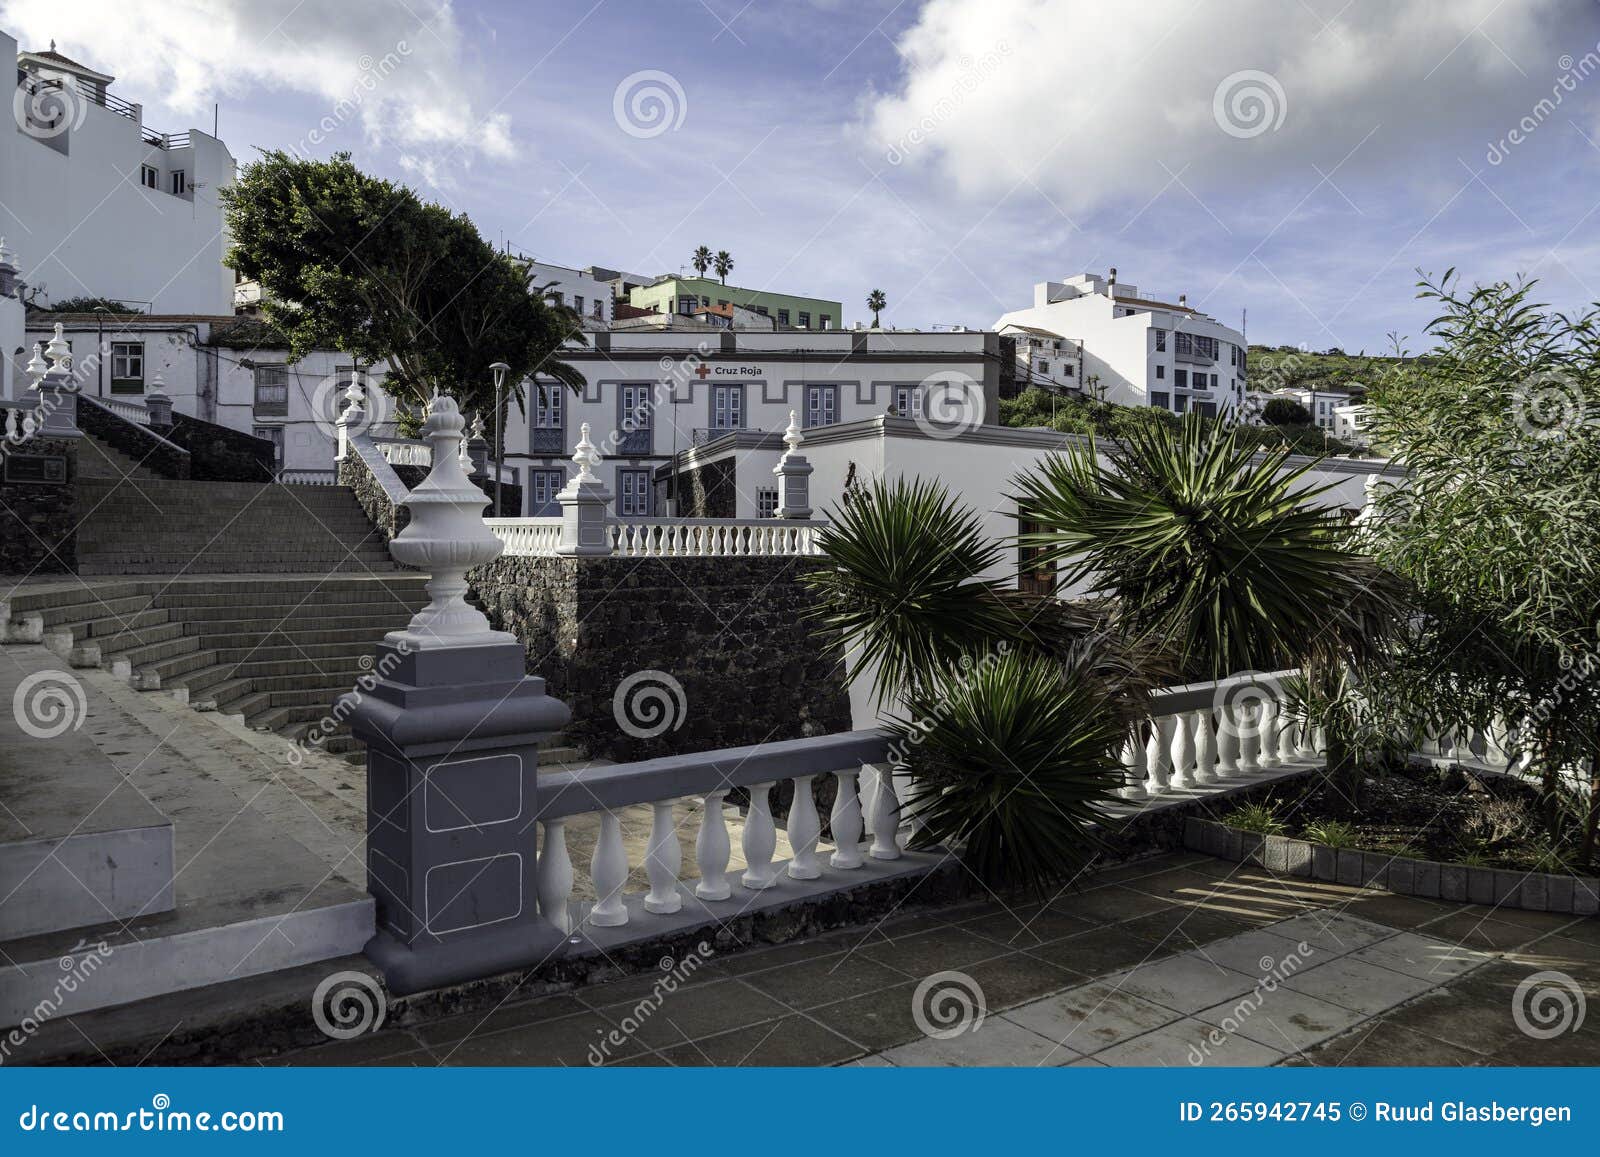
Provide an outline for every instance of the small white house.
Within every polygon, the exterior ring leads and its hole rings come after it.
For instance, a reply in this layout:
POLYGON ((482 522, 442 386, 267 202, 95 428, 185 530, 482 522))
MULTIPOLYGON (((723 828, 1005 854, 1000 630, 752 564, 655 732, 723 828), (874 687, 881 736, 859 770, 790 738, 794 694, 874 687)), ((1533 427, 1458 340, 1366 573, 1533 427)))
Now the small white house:
MULTIPOLYGON (((1230 413, 1242 400, 1246 379, 1246 343, 1243 334, 1192 308, 1181 293, 1175 303, 1141 296, 1136 286, 1118 283, 1114 267, 1105 277, 1085 272, 1060 283, 1047 282, 1036 284, 1033 307, 1004 314, 995 324, 996 331, 1019 336, 1070 339, 1078 346, 1072 369, 1083 393, 1120 405, 1160 407, 1179 414, 1192 410, 1214 416, 1230 413)), ((1060 370, 1059 358, 1051 358, 1051 371, 1060 370)), ((1032 373, 1041 355, 1033 354, 1032 373)))

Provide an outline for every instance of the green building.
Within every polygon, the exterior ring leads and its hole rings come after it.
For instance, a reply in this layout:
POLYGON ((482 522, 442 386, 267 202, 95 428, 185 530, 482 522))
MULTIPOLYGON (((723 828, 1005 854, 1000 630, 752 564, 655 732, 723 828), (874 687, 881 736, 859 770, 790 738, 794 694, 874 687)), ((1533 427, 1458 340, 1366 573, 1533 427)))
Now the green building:
POLYGON ((696 308, 730 304, 746 308, 774 318, 778 326, 815 330, 839 329, 843 324, 842 304, 836 301, 774 293, 721 284, 715 279, 690 276, 665 278, 647 286, 634 287, 629 294, 629 302, 634 307, 663 313, 692 314, 696 308))

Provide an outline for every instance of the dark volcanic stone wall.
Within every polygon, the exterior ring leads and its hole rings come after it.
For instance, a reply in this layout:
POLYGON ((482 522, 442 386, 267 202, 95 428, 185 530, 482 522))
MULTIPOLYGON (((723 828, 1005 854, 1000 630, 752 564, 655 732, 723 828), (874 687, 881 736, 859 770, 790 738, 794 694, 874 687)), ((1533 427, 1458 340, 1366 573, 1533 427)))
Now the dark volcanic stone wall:
POLYGON ((517 558, 501 559, 470 574, 474 595, 496 628, 516 633, 528 648, 527 671, 546 677, 549 693, 567 702, 574 716, 566 736, 591 755, 626 761, 849 730, 851 718, 837 646, 817 634, 805 614, 816 604, 799 579, 816 561, 792 557, 631 559, 517 558), (654 671, 682 686, 681 711, 668 683, 657 676, 635 680, 631 699, 616 707, 617 689, 637 673, 654 671), (668 714, 649 715, 650 689, 665 689, 656 701, 668 714))
POLYGON ((19 455, 64 455, 67 459, 67 483, 6 483, 0 472, 0 574, 12 575, 76 573, 76 553, 73 481, 76 475, 77 439, 49 439, 37 436, 13 451, 19 455))
POLYGON ((737 518, 734 460, 730 458, 680 472, 678 478, 681 516, 692 518, 737 518))

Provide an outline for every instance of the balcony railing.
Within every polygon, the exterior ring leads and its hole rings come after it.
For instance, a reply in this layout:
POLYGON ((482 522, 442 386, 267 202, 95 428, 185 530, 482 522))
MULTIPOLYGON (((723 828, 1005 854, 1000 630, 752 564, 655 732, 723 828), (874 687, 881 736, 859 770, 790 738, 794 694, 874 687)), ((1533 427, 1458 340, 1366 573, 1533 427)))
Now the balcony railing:
MULTIPOLYGON (((817 555, 817 532, 829 524, 825 520, 767 519, 708 519, 628 517, 608 519, 605 528, 611 555, 626 557, 700 557, 817 555)), ((563 517, 539 517, 486 519, 486 524, 505 544, 505 556, 524 557, 555 556, 562 537, 563 517)))

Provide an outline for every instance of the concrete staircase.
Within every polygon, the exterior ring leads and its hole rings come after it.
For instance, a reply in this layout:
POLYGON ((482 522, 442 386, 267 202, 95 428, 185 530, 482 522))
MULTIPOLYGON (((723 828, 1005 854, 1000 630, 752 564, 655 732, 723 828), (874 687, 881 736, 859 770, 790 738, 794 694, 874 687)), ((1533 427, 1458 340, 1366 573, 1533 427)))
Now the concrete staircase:
POLYGON ((127 479, 138 481, 157 481, 161 478, 159 474, 101 440, 86 434, 80 439, 77 467, 78 477, 112 481, 127 479))

